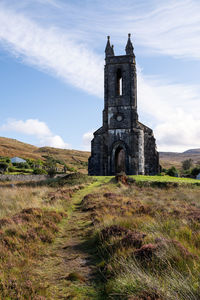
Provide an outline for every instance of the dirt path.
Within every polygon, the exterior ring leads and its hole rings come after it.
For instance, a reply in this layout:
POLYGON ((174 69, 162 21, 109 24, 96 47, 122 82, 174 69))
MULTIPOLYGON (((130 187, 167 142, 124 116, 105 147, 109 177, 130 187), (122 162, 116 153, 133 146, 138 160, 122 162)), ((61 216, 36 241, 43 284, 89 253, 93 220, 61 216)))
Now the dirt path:
POLYGON ((91 250, 85 238, 91 229, 89 215, 87 212, 83 212, 80 208, 80 203, 85 195, 92 192, 103 183, 103 179, 93 183, 81 190, 75 193, 72 198, 72 207, 68 218, 63 222, 61 230, 53 245, 47 248, 46 257, 43 261, 42 265, 39 266, 38 271, 44 280, 48 285, 49 294, 47 299, 102 299, 99 294, 97 287, 94 283, 96 269, 93 256, 91 254, 91 250))

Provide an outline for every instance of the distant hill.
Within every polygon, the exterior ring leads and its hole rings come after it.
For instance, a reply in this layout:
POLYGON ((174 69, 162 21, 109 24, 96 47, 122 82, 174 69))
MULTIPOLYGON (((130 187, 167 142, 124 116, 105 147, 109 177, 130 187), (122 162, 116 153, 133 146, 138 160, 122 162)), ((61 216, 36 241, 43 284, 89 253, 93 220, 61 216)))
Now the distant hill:
POLYGON ((198 149, 190 149, 182 153, 188 154, 186 153, 196 154, 200 154, 200 148, 196 148, 198 149))
MULTIPOLYGON (((91 152, 74 150, 61 149, 50 147, 38 147, 18 141, 18 140, 2 137, 0 137, 0 156, 4 156, 13 157, 17 156, 26 159, 26 158, 41 159, 45 160, 45 156, 49 155, 64 161, 68 165, 77 169, 85 173, 87 172, 87 162, 91 152)), ((195 163, 200 160, 200 148, 197 149, 190 149, 182 153, 174 152, 160 152, 160 163, 164 168, 168 168, 173 165, 180 169, 181 165, 181 161, 192 158, 195 163)))
POLYGON ((2 137, 0 137, 0 156, 4 156, 13 157, 17 156, 25 159, 29 158, 36 159, 40 159, 44 160, 46 155, 52 156, 57 159, 63 160, 65 163, 71 167, 75 167, 78 170, 85 173, 87 172, 87 162, 90 155, 90 152, 74 150, 61 149, 50 147, 38 147, 18 141, 18 140, 2 137))
POLYGON ((198 148, 196 149, 190 149, 181 153, 175 152, 160 152, 160 163, 163 167, 168 168, 173 165, 180 169, 181 166, 181 162, 187 159, 192 159, 194 163, 198 163, 196 162, 200 161, 200 149, 198 148))

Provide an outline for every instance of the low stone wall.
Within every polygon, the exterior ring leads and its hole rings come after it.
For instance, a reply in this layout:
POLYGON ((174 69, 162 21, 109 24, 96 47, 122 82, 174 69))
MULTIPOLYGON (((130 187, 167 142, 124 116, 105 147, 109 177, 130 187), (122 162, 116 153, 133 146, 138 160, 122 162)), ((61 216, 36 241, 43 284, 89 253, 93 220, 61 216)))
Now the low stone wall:
MULTIPOLYGON (((0 181, 13 181, 11 182, 16 181, 40 181, 44 180, 49 179, 49 176, 45 175, 25 175, 20 174, 16 175, 0 175, 0 181)), ((61 174, 63 175, 57 175, 53 178, 57 177, 61 177, 66 175, 61 174)))

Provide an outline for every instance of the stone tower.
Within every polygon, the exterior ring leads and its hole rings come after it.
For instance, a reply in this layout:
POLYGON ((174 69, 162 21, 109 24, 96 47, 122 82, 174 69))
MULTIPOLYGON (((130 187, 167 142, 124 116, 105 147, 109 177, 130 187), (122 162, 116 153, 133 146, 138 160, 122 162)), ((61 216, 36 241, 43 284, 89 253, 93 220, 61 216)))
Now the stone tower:
POLYGON ((91 143, 91 156, 89 159, 88 171, 89 175, 114 175, 123 171, 128 175, 140 174, 153 175, 159 173, 159 156, 156 148, 155 139, 152 130, 138 121, 137 106, 137 81, 135 57, 129 33, 126 48, 126 55, 115 56, 113 46, 110 45, 110 36, 108 39, 105 51, 106 56, 105 60, 104 83, 104 99, 103 122, 103 126, 94 133, 94 137, 91 143))

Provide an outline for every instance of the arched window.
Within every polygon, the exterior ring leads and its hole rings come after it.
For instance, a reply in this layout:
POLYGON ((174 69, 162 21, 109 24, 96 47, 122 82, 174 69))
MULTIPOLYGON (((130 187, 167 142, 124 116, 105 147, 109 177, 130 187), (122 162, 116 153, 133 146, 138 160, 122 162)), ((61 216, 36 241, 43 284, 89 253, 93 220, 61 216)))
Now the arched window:
POLYGON ((116 90, 117 92, 117 96, 121 96, 122 94, 122 73, 121 69, 118 69, 117 72, 117 86, 116 90))

